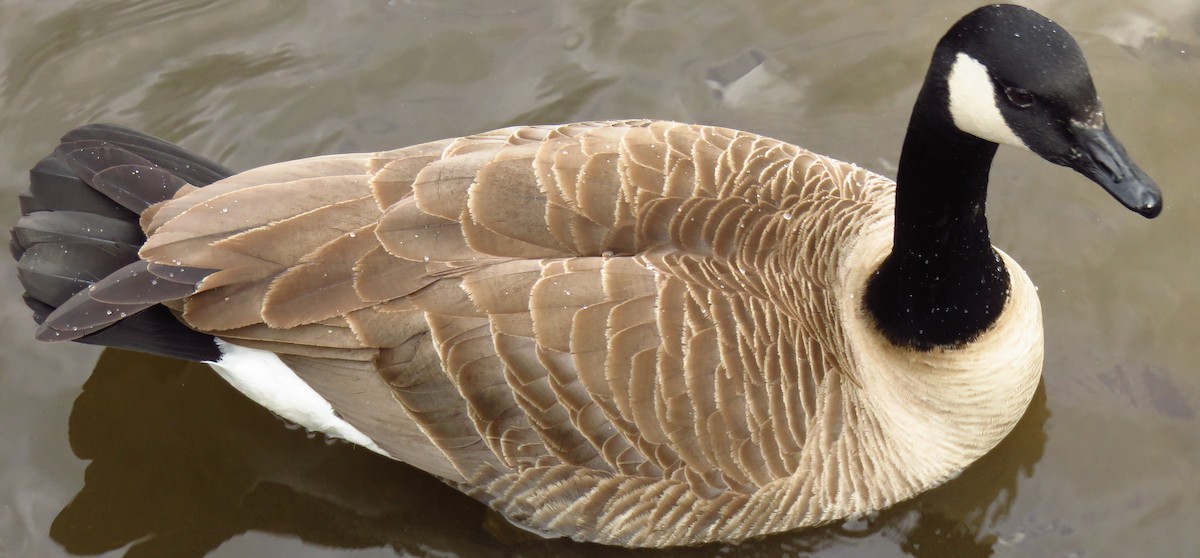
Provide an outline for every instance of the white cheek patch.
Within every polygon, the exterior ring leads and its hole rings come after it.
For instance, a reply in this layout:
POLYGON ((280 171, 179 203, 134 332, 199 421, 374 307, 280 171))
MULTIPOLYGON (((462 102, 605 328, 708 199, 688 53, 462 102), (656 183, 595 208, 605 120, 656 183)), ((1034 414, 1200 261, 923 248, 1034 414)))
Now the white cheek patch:
POLYGON ((993 83, 985 66, 964 53, 958 53, 948 78, 949 108, 954 124, 963 131, 992 142, 1028 149, 1027 145, 1015 134, 1003 117, 998 107, 993 83))

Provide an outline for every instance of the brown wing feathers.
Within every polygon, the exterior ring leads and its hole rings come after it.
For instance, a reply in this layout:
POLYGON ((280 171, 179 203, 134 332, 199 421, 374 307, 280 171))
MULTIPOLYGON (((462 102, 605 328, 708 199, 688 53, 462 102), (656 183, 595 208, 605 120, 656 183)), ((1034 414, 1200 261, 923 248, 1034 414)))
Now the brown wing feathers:
MULTIPOLYGON (((820 393, 837 362, 821 348, 836 335, 805 320, 805 308, 836 309, 826 286, 836 282, 837 261, 828 261, 840 238, 852 238, 857 228, 846 216, 865 211, 888 191, 841 187, 851 180, 839 166, 781 142, 716 128, 636 121, 509 129, 370 155, 344 155, 284 163, 243 173, 155 208, 142 257, 159 264, 216 270, 185 303, 184 320, 235 342, 278 352, 346 418, 395 456, 457 482, 480 481, 475 495, 498 506, 534 489, 523 484, 567 466, 592 472, 574 477, 580 507, 613 515, 632 508, 653 512, 643 500, 617 495, 625 482, 658 484, 708 499, 736 493, 748 498, 799 468, 816 415, 828 408, 820 393), (387 397, 349 395, 350 385, 386 389, 387 397)), ((602 522, 578 525, 543 509, 533 527, 604 540, 602 522)))

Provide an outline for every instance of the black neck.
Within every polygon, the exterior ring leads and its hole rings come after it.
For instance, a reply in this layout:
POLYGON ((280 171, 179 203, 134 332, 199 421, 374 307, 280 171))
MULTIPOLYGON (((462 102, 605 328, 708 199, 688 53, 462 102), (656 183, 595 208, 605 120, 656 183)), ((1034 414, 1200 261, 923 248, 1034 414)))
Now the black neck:
POLYGON ((991 246, 985 213, 988 173, 997 145, 960 131, 953 124, 947 108, 945 87, 928 81, 918 97, 903 146, 896 186, 894 249, 869 280, 864 304, 883 334, 895 344, 926 350, 934 347, 960 345, 974 339, 996 321, 1008 297, 1009 279, 1006 269, 991 246))

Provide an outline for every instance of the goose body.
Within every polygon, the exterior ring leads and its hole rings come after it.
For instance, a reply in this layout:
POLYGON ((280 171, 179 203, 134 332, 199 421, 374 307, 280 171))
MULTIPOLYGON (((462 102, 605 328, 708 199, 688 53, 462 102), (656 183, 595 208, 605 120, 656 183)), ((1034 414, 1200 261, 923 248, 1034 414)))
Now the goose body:
POLYGON ((1001 103, 1037 103, 1048 84, 1010 82, 978 48, 979 21, 1020 26, 1032 42, 1049 32, 1071 48, 1048 64, 1077 71, 1083 59, 1065 31, 1023 7, 991 6, 969 14, 940 43, 911 123, 897 182, 778 140, 724 128, 642 120, 517 127, 381 152, 324 156, 276 164, 236 174, 169 144, 122 128, 98 125, 76 129, 35 171, 13 245, 43 340, 78 340, 204 360, 246 395, 287 419, 428 471, 535 532, 607 544, 665 546, 737 540, 865 514, 904 500, 947 480, 999 443, 1022 415, 1041 376, 1042 317, 1034 286, 1015 262, 989 244, 983 210, 988 163, 1000 141, 1081 170, 1132 209, 1152 217, 1161 205, 1157 190, 1108 134, 1088 77, 1078 100, 1061 94, 1039 119, 1100 136, 1056 161, 1058 147, 1001 103), (68 246, 76 259, 54 257, 68 246))

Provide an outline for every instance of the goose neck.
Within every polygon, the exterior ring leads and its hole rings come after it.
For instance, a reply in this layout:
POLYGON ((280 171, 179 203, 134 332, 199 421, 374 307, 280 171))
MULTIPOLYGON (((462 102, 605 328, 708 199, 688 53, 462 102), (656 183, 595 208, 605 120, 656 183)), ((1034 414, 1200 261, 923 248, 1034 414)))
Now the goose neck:
POLYGON ((905 137, 897 179, 893 249, 869 281, 866 304, 882 333, 894 343, 922 349, 968 343, 993 324, 1001 312, 1008 295, 1009 276, 1001 260, 991 246, 985 213, 988 173, 998 145, 960 131, 953 124, 946 106, 944 89, 927 85, 919 96, 905 137))

